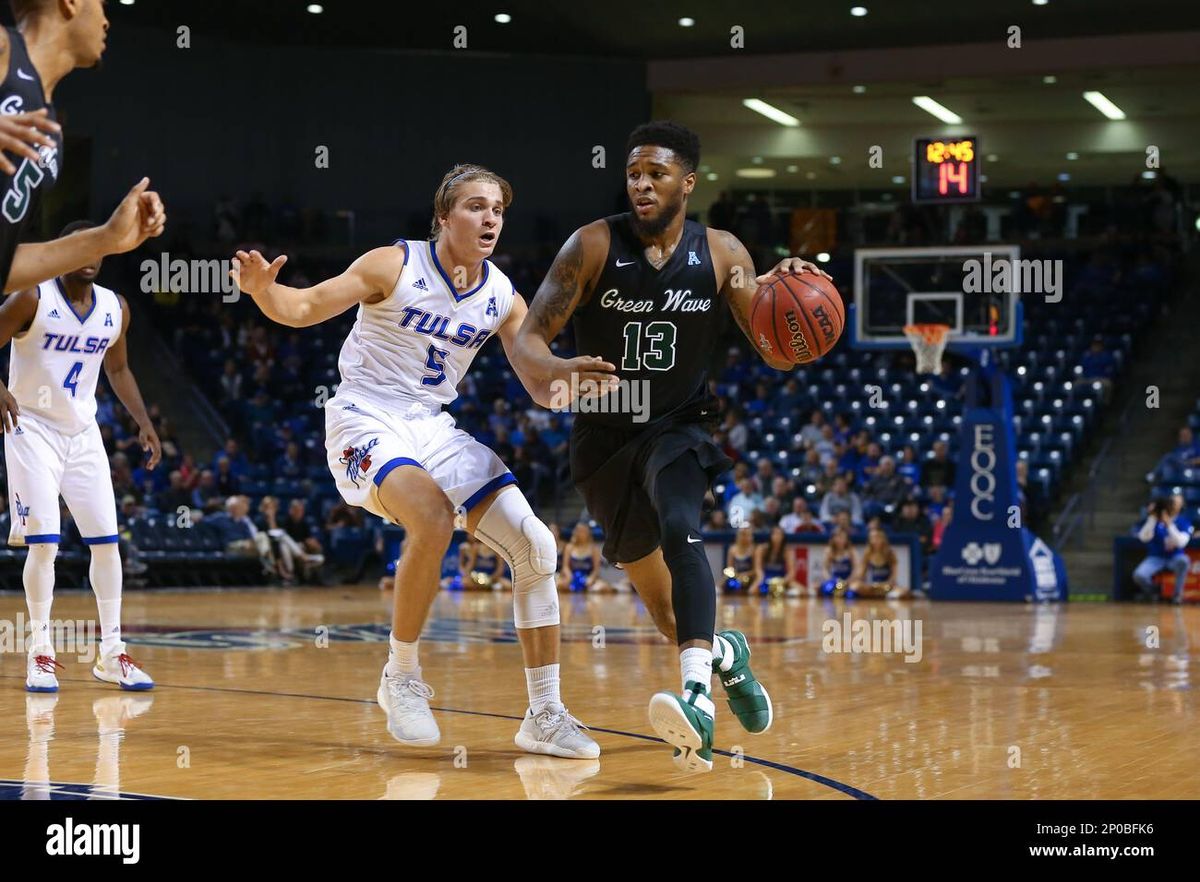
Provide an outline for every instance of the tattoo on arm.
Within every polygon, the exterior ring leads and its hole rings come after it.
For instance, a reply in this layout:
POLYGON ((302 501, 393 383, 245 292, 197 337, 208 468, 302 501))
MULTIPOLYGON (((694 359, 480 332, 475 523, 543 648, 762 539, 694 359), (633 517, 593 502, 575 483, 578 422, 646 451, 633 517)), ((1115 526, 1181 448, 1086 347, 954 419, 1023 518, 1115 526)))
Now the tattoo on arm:
POLYGON ((540 286, 530 306, 530 314, 535 326, 544 335, 555 326, 564 323, 571 313, 580 287, 583 262, 583 249, 580 235, 576 231, 567 241, 555 259, 547 276, 540 286))

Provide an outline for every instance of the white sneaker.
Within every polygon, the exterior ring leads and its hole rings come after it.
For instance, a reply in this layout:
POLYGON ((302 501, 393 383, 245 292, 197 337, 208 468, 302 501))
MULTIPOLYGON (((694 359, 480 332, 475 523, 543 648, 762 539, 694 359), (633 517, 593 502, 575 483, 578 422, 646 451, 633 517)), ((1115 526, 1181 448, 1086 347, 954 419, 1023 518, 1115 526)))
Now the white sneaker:
POLYGON ((581 730, 582 723, 568 713, 562 704, 552 702, 535 716, 529 708, 514 741, 517 746, 531 753, 543 754, 572 759, 594 759, 600 755, 599 745, 581 730))
POLYGON ((153 689, 155 684, 151 677, 126 653, 124 644, 119 644, 117 648, 99 659, 93 668, 93 676, 100 681, 118 684, 122 690, 141 691, 153 689))
POLYGON ((421 679, 421 669, 397 677, 388 677, 385 668, 377 694, 377 701, 387 715, 387 727, 390 734, 400 743, 410 746, 433 746, 440 742, 440 733, 427 700, 435 695, 434 690, 421 679))
POLYGON ((55 668, 64 668, 56 659, 52 648, 33 648, 29 653, 27 659, 27 678, 25 687, 28 692, 37 693, 54 693, 58 691, 59 686, 55 672, 55 668))

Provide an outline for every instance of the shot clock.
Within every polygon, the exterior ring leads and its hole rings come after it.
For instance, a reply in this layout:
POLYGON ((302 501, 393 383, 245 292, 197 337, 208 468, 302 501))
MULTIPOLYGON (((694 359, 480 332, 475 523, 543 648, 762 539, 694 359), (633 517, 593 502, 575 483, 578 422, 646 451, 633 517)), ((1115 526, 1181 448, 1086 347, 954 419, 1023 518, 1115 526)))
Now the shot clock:
POLYGON ((913 181, 913 203, 921 204, 978 201, 980 197, 978 168, 980 159, 977 136, 959 136, 943 138, 915 138, 913 181))

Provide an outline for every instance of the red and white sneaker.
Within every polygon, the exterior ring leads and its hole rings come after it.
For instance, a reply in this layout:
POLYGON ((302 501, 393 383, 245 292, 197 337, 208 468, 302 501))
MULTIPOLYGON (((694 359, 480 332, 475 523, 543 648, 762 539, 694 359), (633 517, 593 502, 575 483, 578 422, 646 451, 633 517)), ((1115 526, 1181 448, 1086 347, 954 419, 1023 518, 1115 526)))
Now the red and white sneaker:
POLYGON ((56 659, 52 648, 34 648, 28 653, 27 662, 27 678, 25 687, 28 692, 35 693, 56 693, 59 689, 55 668, 64 668, 56 659))
POLYGON ((119 685, 122 690, 141 691, 154 689, 154 681, 125 651, 124 644, 115 650, 101 657, 93 668, 93 676, 99 680, 119 685))

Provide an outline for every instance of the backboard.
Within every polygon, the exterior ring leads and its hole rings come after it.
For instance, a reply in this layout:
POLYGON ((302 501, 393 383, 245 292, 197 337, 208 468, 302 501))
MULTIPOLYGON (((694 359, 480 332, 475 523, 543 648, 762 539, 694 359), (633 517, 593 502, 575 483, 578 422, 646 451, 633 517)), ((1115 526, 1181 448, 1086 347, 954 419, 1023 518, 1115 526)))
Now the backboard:
POLYGON ((936 323, 950 325, 949 348, 961 351, 979 347, 1010 347, 1020 345, 1022 335, 1020 297, 1019 247, 1009 245, 984 246, 858 249, 855 253, 854 297, 849 316, 850 344, 859 349, 899 349, 911 347, 904 333, 904 325, 936 323))

